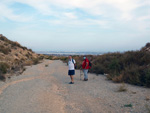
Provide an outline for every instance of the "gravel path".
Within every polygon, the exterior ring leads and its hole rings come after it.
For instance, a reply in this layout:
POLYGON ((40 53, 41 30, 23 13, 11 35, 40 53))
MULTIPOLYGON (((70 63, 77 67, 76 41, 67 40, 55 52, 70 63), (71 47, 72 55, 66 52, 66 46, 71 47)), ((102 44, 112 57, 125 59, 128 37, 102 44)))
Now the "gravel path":
POLYGON ((78 70, 76 71, 75 80, 75 84, 72 85, 68 84, 70 82, 70 78, 67 74, 68 68, 65 64, 60 61, 56 61, 44 60, 43 63, 36 65, 27 67, 25 72, 20 76, 15 76, 5 82, 0 82, 0 113, 150 113, 150 89, 125 84, 127 91, 125 92, 118 92, 119 87, 123 84, 115 84, 110 81, 106 80, 106 77, 102 75, 98 76, 93 74, 89 74, 89 82, 80 81, 80 71, 78 70))

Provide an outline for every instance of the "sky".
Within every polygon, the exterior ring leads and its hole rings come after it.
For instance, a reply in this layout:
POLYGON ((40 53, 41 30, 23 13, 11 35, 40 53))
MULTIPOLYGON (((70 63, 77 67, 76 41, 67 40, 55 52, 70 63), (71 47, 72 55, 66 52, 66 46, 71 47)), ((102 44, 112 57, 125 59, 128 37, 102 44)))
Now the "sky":
POLYGON ((142 47, 148 42, 150 42, 150 0, 0 0, 0 34, 2 34, 11 40, 19 42, 20 44, 29 48, 35 51, 65 51, 88 52, 86 51, 95 52, 114 52, 118 51, 122 52, 130 50, 138 50, 142 47))

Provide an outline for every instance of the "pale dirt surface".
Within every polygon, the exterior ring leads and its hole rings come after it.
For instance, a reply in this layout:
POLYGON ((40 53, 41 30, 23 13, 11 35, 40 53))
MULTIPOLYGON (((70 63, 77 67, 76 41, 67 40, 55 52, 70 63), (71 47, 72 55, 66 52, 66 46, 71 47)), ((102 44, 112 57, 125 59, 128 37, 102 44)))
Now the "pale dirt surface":
POLYGON ((68 66, 60 61, 54 61, 46 60, 42 63, 37 65, 27 67, 26 71, 20 76, 15 76, 5 82, 0 82, 0 113, 149 113, 147 107, 148 105, 150 109, 150 100, 148 100, 150 97, 150 89, 129 85, 126 84, 127 92, 116 92, 122 84, 115 84, 110 81, 106 80, 106 77, 102 75, 98 76, 93 74, 89 74, 89 82, 80 81, 80 71, 78 70, 76 71, 75 80, 75 84, 72 85, 68 84, 71 80, 67 74, 68 70, 68 66), (128 104, 132 104, 132 107, 123 107, 128 104), (48 67, 44 66, 48 64, 48 67))

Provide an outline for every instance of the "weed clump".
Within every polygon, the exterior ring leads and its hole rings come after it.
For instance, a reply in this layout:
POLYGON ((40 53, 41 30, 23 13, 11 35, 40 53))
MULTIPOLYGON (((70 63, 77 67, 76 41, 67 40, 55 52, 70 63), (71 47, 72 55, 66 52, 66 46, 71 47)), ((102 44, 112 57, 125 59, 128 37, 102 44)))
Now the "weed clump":
POLYGON ((8 64, 4 62, 0 62, 0 73, 5 74, 6 74, 9 68, 9 65, 8 64))
POLYGON ((127 88, 125 84, 123 82, 121 86, 119 86, 118 91, 119 92, 126 92, 127 90, 127 88))
POLYGON ((32 60, 34 65, 38 64, 40 60, 38 59, 40 58, 33 58, 32 60))
POLYGON ((0 52, 1 52, 7 55, 10 51, 11 53, 11 49, 2 45, 0 45, 0 52))

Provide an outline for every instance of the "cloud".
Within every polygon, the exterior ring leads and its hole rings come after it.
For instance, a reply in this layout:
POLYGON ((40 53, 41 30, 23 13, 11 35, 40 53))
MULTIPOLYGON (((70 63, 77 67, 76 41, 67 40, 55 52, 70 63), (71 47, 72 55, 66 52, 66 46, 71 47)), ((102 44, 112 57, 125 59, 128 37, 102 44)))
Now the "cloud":
MULTIPOLYGON (((132 11, 144 4, 143 0, 105 0, 107 1, 101 0, 92 0, 94 1, 88 0, 35 0, 12 0, 10 1, 12 2, 17 2, 25 4, 30 6, 38 10, 41 14, 46 15, 51 15, 58 16, 60 15, 59 12, 63 12, 65 10, 71 9, 71 10, 79 8, 80 9, 92 15, 98 16, 100 15, 104 16, 109 17, 110 14, 111 18, 114 18, 115 18, 116 15, 113 16, 114 13, 119 12, 117 16, 118 16, 117 18, 130 20, 132 17, 131 15, 132 11), (114 10, 108 10, 109 8, 114 10), (116 12, 113 12, 114 11, 116 12)), ((9 1, 11 0, 8 0, 5 1, 9 1)), ((67 16, 69 14, 68 12, 67 16)), ((71 16, 70 14, 69 16, 71 16)))
POLYGON ((142 16, 138 18, 139 21, 148 20, 150 21, 150 16, 142 16))
POLYGON ((30 6, 34 8, 44 15, 51 15, 53 12, 51 10, 49 1, 47 4, 46 0, 12 0, 15 2, 22 3, 30 6))
POLYGON ((148 0, 101 0, 92 0, 94 1, 88 0, 1 0, 4 1, 0 4, 0 8, 1 18, 6 18, 15 21, 23 21, 21 22, 28 21, 38 21, 40 20, 48 22, 49 24, 53 24, 60 25, 58 24, 78 25, 82 26, 87 25, 98 25, 104 28, 110 28, 110 26, 114 23, 127 21, 134 22, 140 21, 139 25, 140 25, 144 22, 150 18, 147 14, 143 15, 140 15, 135 11, 139 8, 146 6, 150 6, 150 2, 148 2, 148 0), (36 9, 38 15, 33 19, 30 15, 30 11, 29 13, 28 11, 29 15, 20 14, 22 15, 15 14, 13 8, 10 8, 11 4, 15 4, 13 3, 21 3, 36 9))
MULTIPOLYGON (((120 0, 122 1, 118 0, 105 0, 107 1, 101 0, 93 0, 95 1, 87 0, 68 0, 70 1, 66 0, 55 0, 55 2, 53 2, 54 5, 60 7, 67 9, 72 9, 79 8, 92 15, 98 16, 100 15, 104 16, 109 17, 109 15, 111 15, 111 19, 113 15, 110 14, 116 13, 112 11, 114 10, 108 10, 109 8, 114 9, 115 9, 115 11, 119 12, 119 15, 118 16, 122 19, 129 19, 133 18, 131 16, 131 12, 140 6, 140 3, 136 0, 120 0)), ((115 17, 114 17, 112 18, 117 18, 115 17)))
POLYGON ((64 16, 71 19, 77 19, 77 16, 76 15, 72 13, 66 13, 68 12, 62 14, 64 15, 64 16))
POLYGON ((4 22, 5 18, 13 21, 22 22, 31 21, 32 19, 32 17, 24 17, 24 15, 22 14, 18 15, 13 13, 15 12, 4 4, 2 3, 0 3, 0 16, 1 20, 3 20, 4 22))

